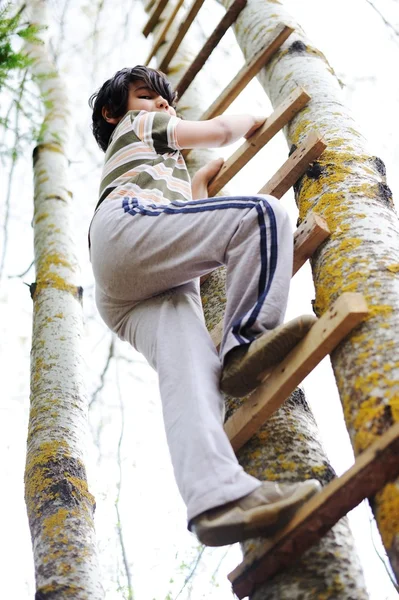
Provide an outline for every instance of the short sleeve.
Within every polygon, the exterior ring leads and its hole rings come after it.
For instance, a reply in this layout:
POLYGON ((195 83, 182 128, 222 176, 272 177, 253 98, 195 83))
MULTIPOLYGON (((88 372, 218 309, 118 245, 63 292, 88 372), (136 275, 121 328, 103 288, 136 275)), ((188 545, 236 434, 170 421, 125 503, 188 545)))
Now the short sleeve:
POLYGON ((177 141, 176 128, 181 119, 163 112, 150 112, 142 111, 138 113, 131 112, 132 124, 132 128, 137 137, 149 146, 159 154, 173 152, 181 149, 177 141))

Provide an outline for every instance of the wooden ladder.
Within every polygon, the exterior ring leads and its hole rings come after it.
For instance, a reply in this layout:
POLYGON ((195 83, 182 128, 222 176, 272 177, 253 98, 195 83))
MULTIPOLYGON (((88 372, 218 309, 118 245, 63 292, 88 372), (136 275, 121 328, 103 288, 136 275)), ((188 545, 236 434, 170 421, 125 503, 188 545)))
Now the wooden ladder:
MULTIPOLYGON (((271 539, 266 540, 260 549, 247 553, 246 558, 229 576, 235 594, 241 599, 251 594, 257 586, 294 561, 362 500, 372 496, 388 482, 399 475, 399 424, 395 424, 356 459, 355 463, 345 474, 331 482, 305 504, 283 530, 271 539)), ((364 297, 357 293, 343 293, 316 322, 305 337, 280 364, 262 374, 259 386, 225 423, 225 430, 235 451, 239 450, 283 403, 300 383, 369 313, 364 297)), ((254 157, 256 153, 312 99, 307 91, 297 87, 272 113, 261 128, 257 131, 227 160, 218 174, 209 184, 209 195, 214 196, 254 157)), ((237 74, 199 119, 210 119, 223 113, 258 72, 272 57, 294 30, 282 22, 265 39, 263 47, 237 74)), ((312 131, 301 145, 297 147, 281 167, 258 192, 280 198, 305 174, 311 163, 319 157, 327 146, 317 131, 312 131)), ((317 214, 310 212, 294 234, 293 276, 330 234, 325 221, 317 214)), ((177 84, 179 99, 183 95, 227 30, 235 22, 247 0, 235 0, 177 84)), ((166 70, 205 0, 194 0, 183 17, 176 34, 167 44, 159 65, 160 70, 166 70)), ((173 10, 162 26, 147 59, 147 64, 159 49, 183 4, 183 0, 177 0, 173 10)), ((152 31, 166 5, 167 0, 150 0, 148 5, 152 10, 143 32, 146 36, 152 31)), ((210 333, 216 348, 221 344, 223 324, 221 320, 210 333)), ((201 279, 202 285, 209 275, 201 279)))

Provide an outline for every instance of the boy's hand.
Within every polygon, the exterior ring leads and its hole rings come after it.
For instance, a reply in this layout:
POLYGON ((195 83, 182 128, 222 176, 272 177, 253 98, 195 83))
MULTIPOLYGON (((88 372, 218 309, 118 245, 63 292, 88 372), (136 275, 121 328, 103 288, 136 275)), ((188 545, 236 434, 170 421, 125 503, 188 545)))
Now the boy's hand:
POLYGON ((267 118, 268 117, 262 116, 255 116, 254 118, 255 122, 254 124, 244 136, 244 138, 248 140, 265 122, 267 118))
POLYGON ((219 158, 211 161, 203 167, 196 172, 192 179, 191 185, 192 189, 192 196, 194 200, 199 199, 208 198, 208 185, 211 180, 215 177, 222 167, 224 163, 224 158, 219 158))

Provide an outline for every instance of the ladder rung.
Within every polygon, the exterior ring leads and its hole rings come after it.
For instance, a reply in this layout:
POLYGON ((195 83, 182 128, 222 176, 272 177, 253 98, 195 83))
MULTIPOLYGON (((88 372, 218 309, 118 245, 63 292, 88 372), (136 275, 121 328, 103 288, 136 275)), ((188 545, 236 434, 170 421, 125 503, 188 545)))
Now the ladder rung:
POLYGON ((153 6, 154 6, 155 2, 155 0, 147 0, 149 1, 145 4, 144 9, 146 12, 150 11, 153 6))
MULTIPOLYGON (((326 221, 320 216, 311 212, 301 224, 294 234, 294 247, 293 276, 298 271, 324 240, 328 238, 330 234, 326 221)), ((211 338, 218 349, 222 340, 223 328, 223 318, 210 332, 211 338)), ((201 280, 201 284, 205 282, 209 275, 205 275, 201 280)))
POLYGON ((197 14, 202 6, 205 0, 194 0, 191 6, 188 11, 186 16, 175 35, 175 36, 170 42, 160 63, 159 68, 160 70, 165 72, 171 60, 175 54, 194 19, 197 14))
POLYGON ((330 353, 345 336, 356 326, 364 320, 368 313, 367 305, 364 298, 361 294, 348 292, 341 295, 338 299, 316 322, 305 337, 287 356, 283 361, 266 374, 262 384, 247 398, 243 404, 226 422, 225 429, 234 450, 238 451, 256 432, 265 422, 284 402, 296 387, 315 367, 326 355, 330 353))
POLYGON ((321 155, 327 145, 321 136, 316 131, 311 131, 303 143, 296 149, 282 166, 268 182, 261 189, 258 194, 269 194, 281 198, 288 190, 306 171, 309 165, 321 155))
POLYGON ((399 473, 399 423, 396 423, 366 450, 358 456, 353 466, 340 477, 330 482, 323 490, 308 501, 296 514, 289 524, 271 540, 267 540, 257 552, 249 553, 246 558, 228 577, 232 583, 235 594, 241 599, 252 594, 256 586, 264 582, 282 568, 287 566, 315 543, 337 522, 364 499, 372 497, 388 482, 395 479, 399 473))
POLYGON ((234 1, 224 15, 192 63, 188 68, 177 85, 176 90, 179 99, 181 98, 195 77, 204 65, 209 57, 224 35, 229 27, 235 22, 238 16, 245 6, 248 0, 234 0, 234 1))
POLYGON ((330 235, 330 231, 324 218, 315 213, 309 213, 294 234, 293 276, 313 254, 323 241, 325 241, 330 235))
POLYGON ((213 180, 208 184, 209 197, 215 196, 238 172, 244 166, 248 163, 250 159, 292 119, 309 101, 310 97, 304 89, 299 87, 294 90, 274 111, 266 120, 263 126, 257 131, 245 142, 237 150, 226 162, 213 180))
POLYGON ((143 29, 142 33, 146 38, 150 34, 156 24, 168 1, 169 0, 158 0, 146 24, 143 29))
POLYGON ((169 30, 179 10, 183 4, 184 0, 178 0, 174 7, 172 12, 169 17, 164 24, 156 39, 152 48, 146 60, 145 65, 148 65, 152 58, 156 53, 161 45, 164 41, 169 30))
POLYGON ((294 30, 293 28, 280 22, 276 27, 266 38, 265 45, 255 55, 238 73, 219 96, 201 117, 200 120, 207 120, 215 117, 223 113, 238 96, 240 93, 259 71, 265 65, 294 30))

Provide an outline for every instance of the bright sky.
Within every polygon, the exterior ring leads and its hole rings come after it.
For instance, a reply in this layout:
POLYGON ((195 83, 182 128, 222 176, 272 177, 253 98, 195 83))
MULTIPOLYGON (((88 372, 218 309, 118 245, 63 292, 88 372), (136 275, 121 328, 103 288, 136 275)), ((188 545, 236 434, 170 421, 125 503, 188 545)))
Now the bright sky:
MULTIPOLYGON (((97 498, 96 516, 102 560, 102 573, 108 600, 124 598, 117 590, 115 572, 119 573, 121 585, 125 585, 115 528, 115 496, 119 473, 115 463, 120 432, 122 396, 125 428, 122 449, 123 482, 120 508, 127 552, 131 566, 136 600, 163 600, 169 598, 184 600, 223 600, 232 597, 226 576, 240 561, 239 548, 206 550, 198 566, 191 596, 188 585, 179 596, 179 591, 198 552, 196 541, 185 529, 184 507, 175 487, 164 436, 155 373, 125 345, 119 344, 115 352, 123 358, 113 363, 91 418, 91 429, 101 446, 101 454, 93 442, 88 448, 91 487, 97 498)), ((102 155, 91 138, 86 98, 109 76, 122 66, 137 64, 146 58, 150 41, 142 39, 132 41, 117 32, 117 26, 129 17, 129 32, 142 28, 146 18, 137 3, 106 5, 99 21, 100 37, 94 48, 98 61, 97 67, 92 65, 93 45, 91 40, 82 41, 92 29, 95 18, 95 7, 70 0, 63 47, 62 71, 69 88, 74 122, 83 130, 83 137, 73 132, 70 148, 70 180, 77 210, 76 222, 77 248, 82 261, 82 281, 85 288, 86 349, 88 390, 91 395, 99 384, 99 376, 106 359, 110 336, 98 321, 91 318, 95 311, 91 301, 93 283, 86 251, 86 230, 95 201, 102 155)), ((395 124, 399 105, 399 79, 391 75, 399 57, 399 37, 392 34, 366 0, 335 0, 329 3, 318 0, 285 0, 286 8, 294 14, 317 48, 323 51, 345 85, 343 93, 375 155, 381 157, 387 165, 388 182, 394 193, 399 191, 399 181, 395 164, 399 157, 395 124)), ((1 363, 4 367, 0 405, 0 443, 2 480, 6 482, 1 500, 0 523, 3 543, 2 562, 3 569, 2 588, 4 596, 27 600, 33 597, 33 571, 29 535, 23 500, 23 475, 28 404, 31 304, 28 291, 18 278, 4 280, 0 293, 1 363)), ((353 458, 328 360, 325 360, 305 381, 306 394, 316 417, 327 453, 338 475, 349 467, 353 458)), ((32 196, 30 154, 18 167, 13 187, 10 241, 6 273, 13 275, 23 272, 31 262, 31 238, 32 196)), ((394 600, 397 596, 372 546, 371 535, 381 554, 377 531, 369 526, 370 512, 362 506, 350 515, 366 577, 371 600, 394 600)), ((280 133, 233 182, 230 188, 235 193, 253 193, 265 183, 265 164, 270 177, 286 158, 287 146, 280 133)), ((210 94, 218 77, 232 78, 242 59, 226 39, 209 62, 210 94), (224 58, 222 74, 220 67, 220 56, 224 58), (230 60, 225 60, 228 48, 230 60)), ((310 311, 314 295, 309 270, 305 267, 293 280, 287 318, 310 311)), ((269 104, 259 85, 254 81, 228 111, 269 112, 269 104)), ((399 31, 399 3, 395 0, 373 0, 399 31)), ((209 2, 202 9, 201 25, 206 32, 210 31, 222 9, 209 2)), ((292 194, 287 194, 282 201, 289 210, 295 225, 296 209, 292 194)), ((65 3, 53 3, 52 17, 58 20, 65 3)), ((30 283, 35 278, 31 271, 21 280, 30 283)), ((228 157, 235 149, 229 146, 222 154, 228 157)))

